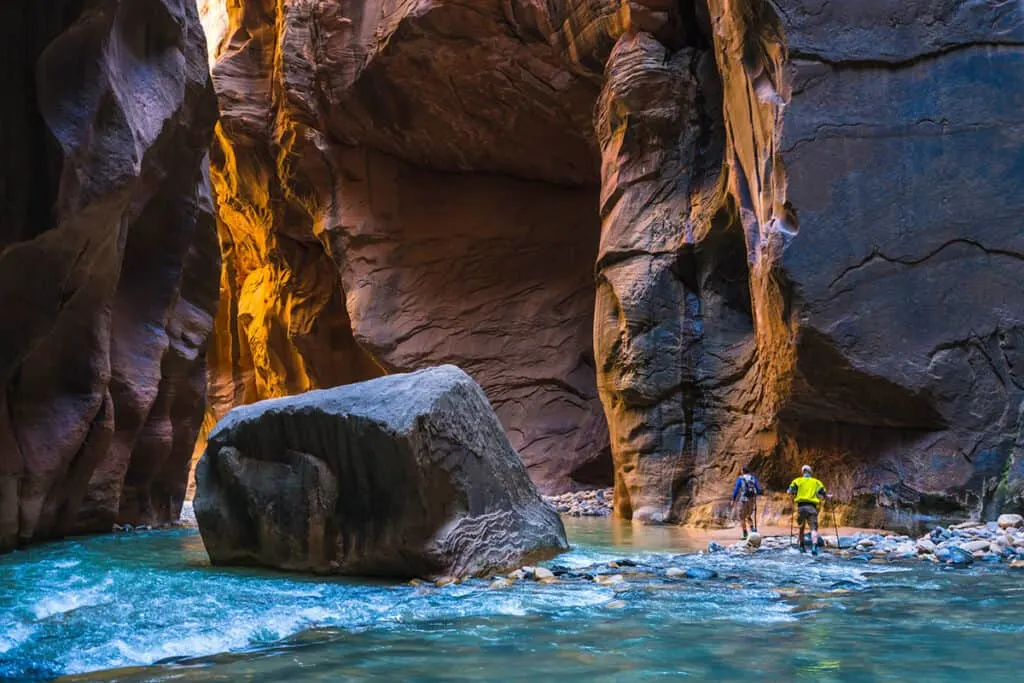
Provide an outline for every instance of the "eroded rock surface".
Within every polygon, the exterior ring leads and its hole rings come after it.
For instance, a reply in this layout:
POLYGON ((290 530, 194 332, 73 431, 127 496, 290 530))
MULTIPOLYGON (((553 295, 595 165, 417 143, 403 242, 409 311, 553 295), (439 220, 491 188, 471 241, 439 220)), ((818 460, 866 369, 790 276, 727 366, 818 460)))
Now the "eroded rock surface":
POLYGON ((626 10, 601 3, 506 3, 495 0, 470 4, 454 2, 295 2, 268 12, 258 3, 210 9, 211 24, 230 23, 213 71, 223 113, 213 167, 225 256, 221 306, 211 361, 211 407, 207 425, 238 403, 443 363, 457 363, 482 384, 535 481, 548 493, 611 483, 612 468, 605 418, 596 390, 592 345, 593 265, 599 240, 597 150, 590 117, 600 85, 599 63, 588 56, 621 30, 626 10))
POLYGON ((554 556, 568 548, 559 514, 542 500, 479 386, 456 366, 443 366, 413 373, 393 375, 343 387, 265 401, 231 410, 212 431, 197 470, 196 515, 206 549, 215 564, 252 564, 291 570, 371 576, 418 577, 484 575, 513 569, 554 556))
MULTIPOLYGON (((754 377, 763 395, 756 407, 771 423, 757 464, 779 486, 805 461, 863 511, 850 520, 870 524, 900 521, 901 510, 944 515, 993 514, 998 506, 1011 505, 1019 484, 1019 407, 1024 396, 1019 353, 1024 315, 1018 284, 1024 272, 1024 244, 1019 226, 1024 199, 1015 191, 1024 147, 1020 110, 1024 94, 1024 11, 1018 3, 922 2, 825 3, 807 0, 780 4, 778 15, 754 3, 710 2, 716 28, 731 159, 751 263, 751 287, 759 348, 754 377)), ((700 496, 709 501, 724 492, 724 483, 700 496)))
POLYGON ((767 485, 782 489, 805 461, 842 496, 849 523, 899 523, 907 514, 990 515, 1024 501, 1024 393, 1021 368, 1021 178, 1024 16, 1020 3, 880 0, 864 3, 743 0, 535 0, 297 2, 218 4, 215 80, 224 113, 213 166, 225 249, 224 290, 213 359, 214 418, 239 402, 443 362, 462 364, 484 386, 535 480, 550 494, 608 480, 607 451, 613 453, 616 514, 636 520, 714 522, 727 514, 729 489, 741 464, 753 464, 767 485), (595 295, 591 356, 584 298, 595 295))
POLYGON ((192 448, 204 412, 206 343, 217 298, 216 285, 220 261, 205 160, 217 110, 207 67, 205 39, 194 2, 183 0, 62 0, 44 3, 21 0, 2 4, 0 27, 6 56, 0 122, 3 151, 0 174, 0 549, 68 533, 109 531, 115 521, 151 524, 176 519, 184 492, 192 448))

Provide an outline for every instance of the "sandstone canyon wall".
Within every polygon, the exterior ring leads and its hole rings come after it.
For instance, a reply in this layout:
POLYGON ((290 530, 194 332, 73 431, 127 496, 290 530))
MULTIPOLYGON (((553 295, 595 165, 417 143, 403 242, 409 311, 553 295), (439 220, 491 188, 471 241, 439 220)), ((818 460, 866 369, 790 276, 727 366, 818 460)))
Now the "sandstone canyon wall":
POLYGON ((1015 187, 1024 176, 1024 14, 1019 3, 964 0, 474 0, 208 0, 202 3, 213 36, 214 81, 222 111, 212 161, 224 265, 211 361, 209 426, 233 404, 447 362, 462 366, 484 387, 534 479, 549 493, 615 479, 617 515, 647 521, 722 519, 739 465, 751 462, 777 490, 807 461, 840 494, 851 523, 907 523, 913 516, 985 514, 1020 504, 1024 472, 1024 276, 1023 196, 1015 187))
POLYGON ((184 493, 190 457, 204 409, 206 344, 217 299, 219 256, 205 157, 218 111, 206 63, 206 42, 194 2, 185 0, 11 0, 0 9, 4 61, 2 67, 0 213, 0 552, 26 542, 72 533, 108 531, 115 522, 155 524, 177 518, 184 493))

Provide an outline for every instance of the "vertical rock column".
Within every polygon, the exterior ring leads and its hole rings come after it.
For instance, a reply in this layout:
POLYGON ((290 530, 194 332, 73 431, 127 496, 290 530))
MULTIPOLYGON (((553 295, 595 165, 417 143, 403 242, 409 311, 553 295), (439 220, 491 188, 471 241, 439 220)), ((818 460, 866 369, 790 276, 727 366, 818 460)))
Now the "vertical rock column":
POLYGON ((686 280, 680 252, 693 238, 690 218, 697 139, 700 131, 698 85, 693 72, 695 56, 691 49, 669 54, 667 48, 650 34, 640 32, 621 36, 607 61, 605 83, 598 104, 596 126, 602 153, 601 240, 597 266, 598 280, 594 331, 599 391, 608 417, 615 468, 615 508, 618 516, 656 522, 674 519, 679 490, 693 477, 696 455, 705 445, 703 405, 697 387, 697 372, 702 340, 701 306, 695 282, 686 280))
POLYGON ((5 63, 5 102, 0 109, 5 158, 2 180, 4 214, 0 227, 0 505, 0 550, 70 532, 108 531, 114 522, 157 523, 177 517, 185 488, 188 460, 205 401, 205 346, 216 301, 216 274, 219 266, 208 180, 203 170, 217 108, 207 68, 205 39, 192 0, 65 0, 50 3, 6 2, 0 15, 4 44, 12 58, 5 63))

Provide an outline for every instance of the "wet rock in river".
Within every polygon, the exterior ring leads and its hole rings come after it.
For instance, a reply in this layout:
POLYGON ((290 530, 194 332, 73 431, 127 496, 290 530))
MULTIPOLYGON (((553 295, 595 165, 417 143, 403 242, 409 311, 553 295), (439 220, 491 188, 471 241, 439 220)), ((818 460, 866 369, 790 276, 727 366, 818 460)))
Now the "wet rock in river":
POLYGON ((715 571, 707 568, 699 567, 690 567, 685 570, 685 576, 690 579, 705 580, 716 578, 719 574, 715 571))
POLYGON ((478 384, 455 366, 443 366, 414 373, 392 375, 371 381, 262 402, 232 410, 211 432, 206 450, 198 466, 195 510, 203 540, 213 563, 259 565, 289 570, 369 576, 420 577, 489 575, 552 557, 569 548, 559 515, 541 499, 478 384))
POLYGON ((997 523, 999 527, 1004 529, 1009 528, 1017 528, 1024 527, 1024 516, 1017 514, 1004 514, 999 516, 997 523))
POLYGON ((536 567, 533 571, 533 578, 536 580, 541 581, 554 579, 555 577, 554 573, 547 569, 543 567, 536 567))
POLYGON ((990 542, 982 540, 964 543, 960 546, 968 552, 973 553, 981 551, 987 551, 990 546, 990 542))
POLYGON ((948 559, 949 562, 956 565, 967 565, 972 564, 975 558, 974 558, 973 554, 965 549, 955 545, 952 545, 947 548, 949 554, 948 559))

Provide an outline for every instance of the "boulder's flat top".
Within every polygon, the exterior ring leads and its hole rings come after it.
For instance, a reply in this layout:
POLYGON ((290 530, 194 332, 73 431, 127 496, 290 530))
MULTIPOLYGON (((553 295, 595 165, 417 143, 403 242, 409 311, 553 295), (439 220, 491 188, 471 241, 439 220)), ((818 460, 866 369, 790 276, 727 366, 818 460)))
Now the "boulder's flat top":
POLYGON ((315 390, 292 396, 269 399, 233 408, 211 431, 209 438, 213 440, 222 434, 257 420, 269 413, 293 413, 308 409, 314 409, 323 415, 346 415, 360 417, 385 423, 399 430, 411 427, 416 416, 424 414, 439 397, 459 384, 473 385, 473 381, 464 371, 453 365, 443 365, 408 373, 389 375, 359 383, 320 390, 315 390))

